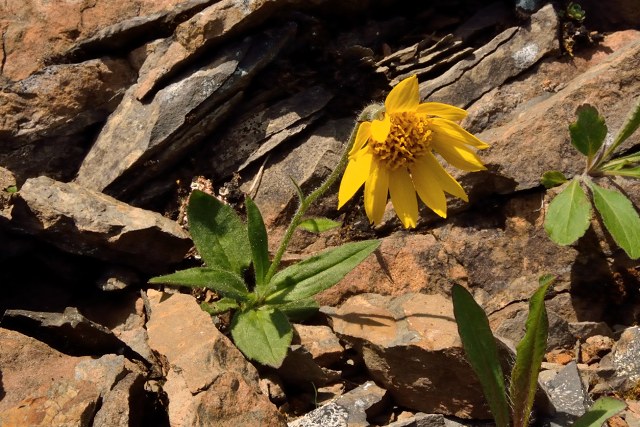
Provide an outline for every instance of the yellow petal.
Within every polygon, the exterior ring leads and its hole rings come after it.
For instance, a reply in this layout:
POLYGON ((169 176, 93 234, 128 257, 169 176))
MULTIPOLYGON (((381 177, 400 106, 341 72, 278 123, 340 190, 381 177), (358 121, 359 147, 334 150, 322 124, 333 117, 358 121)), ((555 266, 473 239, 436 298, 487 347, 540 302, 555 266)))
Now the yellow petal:
POLYGON ((377 225, 381 222, 386 205, 388 192, 389 180, 389 173, 386 167, 380 162, 374 161, 371 170, 370 175, 365 184, 364 199, 365 211, 370 221, 377 225))
POLYGON ((420 163, 415 162, 410 168, 412 178, 414 186, 418 194, 427 207, 428 207, 441 217, 446 218, 447 212, 446 198, 444 192, 437 181, 433 177, 428 168, 422 167, 420 163))
POLYGON ((467 112, 463 109, 457 107, 442 103, 434 102, 427 102, 420 104, 417 108, 417 112, 426 114, 431 116, 435 116, 450 120, 458 121, 463 119, 467 116, 467 112))
POLYGON ((389 115, 385 114, 384 120, 374 120, 371 125, 370 129, 371 133, 371 137, 377 141, 381 142, 385 141, 389 133, 391 128, 391 124, 389 115))
POLYGON ((392 89, 385 100, 385 105, 387 114, 392 114, 405 111, 415 111, 419 104, 419 89, 417 77, 414 75, 403 80, 392 89))
POLYGON ((351 199, 361 186, 362 186, 369 176, 373 160, 373 155, 367 149, 367 151, 357 153, 348 163, 341 181, 338 196, 338 209, 340 209, 347 201, 351 199))
POLYGON ((484 149, 489 147, 489 145, 480 140, 476 137, 462 128, 460 125, 449 120, 438 118, 434 118, 432 122, 432 128, 435 132, 440 134, 444 138, 452 139, 465 144, 473 146, 479 149, 484 149))
POLYGON ((390 172, 389 189, 390 197, 394 208, 400 220, 405 228, 415 228, 418 216, 418 207, 416 195, 412 180, 407 170, 402 167, 390 172))
POLYGON ((486 169, 478 157, 468 146, 453 139, 445 137, 438 133, 433 132, 432 146, 448 163, 457 168, 466 171, 478 171, 486 169))
POLYGON ((361 123, 360 122, 356 136, 354 144, 349 153, 349 157, 352 157, 357 151, 361 149, 371 136, 371 122, 366 121, 361 123))
POLYGON ((467 202, 468 202, 468 197, 466 193, 459 183, 448 173, 431 153, 427 153, 425 156, 417 158, 412 168, 419 168, 429 177, 429 181, 433 181, 446 192, 467 202))

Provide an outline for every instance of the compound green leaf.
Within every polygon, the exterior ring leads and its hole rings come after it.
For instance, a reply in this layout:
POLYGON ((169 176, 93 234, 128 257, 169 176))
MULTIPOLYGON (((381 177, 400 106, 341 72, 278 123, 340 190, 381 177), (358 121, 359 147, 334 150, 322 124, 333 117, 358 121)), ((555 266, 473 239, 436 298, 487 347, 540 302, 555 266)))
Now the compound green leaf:
POLYGON ((605 422, 608 419, 625 409, 626 405, 623 401, 613 398, 605 396, 597 399, 588 411, 575 421, 572 427, 601 427, 605 422))
POLYGON ((573 243, 584 235, 590 224, 590 220, 592 215, 591 206, 587 198, 578 181, 574 179, 569 184, 562 192, 555 197, 548 207, 544 224, 544 228, 551 239, 556 243, 562 245, 568 245, 573 243))
POLYGON ((243 279, 234 272, 208 267, 198 267, 179 271, 172 274, 154 277, 149 280, 149 283, 158 284, 167 284, 194 287, 202 287, 211 289, 233 299, 244 301, 248 299, 248 291, 243 279))
POLYGON ((602 145, 607 134, 607 128, 604 118, 600 116, 596 108, 588 104, 584 104, 577 108, 577 121, 571 124, 569 128, 572 143, 576 149, 590 159, 595 155, 602 145))
POLYGON ((603 188, 594 183, 590 183, 591 187, 595 206, 600 215, 607 230, 611 235, 616 243, 624 250, 631 259, 636 259, 640 258, 640 218, 631 201, 620 192, 603 188))
POLYGON ((306 299, 334 285, 363 260, 380 245, 380 240, 368 240, 357 242, 352 242, 327 250, 288 267, 275 274, 271 281, 271 286, 274 286, 274 291, 265 299, 268 304, 281 304, 306 299))
POLYGON ((319 217, 321 218, 312 218, 306 219, 300 222, 299 227, 307 231, 316 233, 320 233, 340 226, 341 223, 325 218, 319 217))
POLYGON ((259 294, 266 284, 264 282, 265 276, 269 268, 268 239, 266 228, 260 211, 251 198, 247 197, 245 201, 247 212, 247 220, 248 234, 256 280, 256 289, 259 294))
POLYGON ((563 173, 558 171, 546 171, 542 176, 541 181, 542 185, 546 188, 552 188, 556 186, 560 185, 567 181, 567 179, 563 173))
POLYGON ((246 227, 233 209, 218 200, 214 197, 196 189, 191 195, 187 210, 189 229, 197 250, 207 266, 232 271, 240 275, 251 264, 251 252, 246 227))
POLYGON ((293 336, 292 328, 285 314, 273 307, 264 307, 259 309, 252 309, 236 312, 231 322, 231 334, 236 345, 246 357, 265 365, 277 368, 281 365, 286 355, 293 336))
POLYGON ((540 368, 546 350, 548 331, 548 320, 544 300, 545 295, 549 286, 553 281, 553 277, 546 276, 540 279, 541 285, 531 298, 529 302, 529 313, 527 318, 525 335, 516 348, 516 360, 511 374, 510 397, 513 406, 512 411, 512 422, 514 426, 528 426, 537 386, 537 381, 540 368))
POLYGON ((489 326, 488 319, 484 311, 475 301, 470 293, 462 286, 454 284, 452 290, 454 313, 459 333, 467 359, 475 372, 481 384, 486 399, 494 418, 497 427, 509 427, 509 410, 503 374, 498 355, 495 339, 489 326))

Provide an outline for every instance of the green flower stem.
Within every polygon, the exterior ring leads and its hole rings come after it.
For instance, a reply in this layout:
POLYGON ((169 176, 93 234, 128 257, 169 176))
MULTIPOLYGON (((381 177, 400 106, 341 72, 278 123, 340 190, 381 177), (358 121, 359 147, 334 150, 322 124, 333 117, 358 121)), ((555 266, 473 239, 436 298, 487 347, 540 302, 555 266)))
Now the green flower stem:
MULTIPOLYGON (((350 136, 341 158, 337 166, 322 184, 301 201, 289 225, 265 277, 265 283, 269 283, 277 270, 284 254, 296 229, 302 220, 302 218, 309 207, 315 201, 331 187, 342 174, 345 169, 348 162, 348 155, 355 142, 357 132, 360 122, 370 119, 374 114, 370 108, 366 108, 359 116, 350 136)), ((269 295, 273 290, 271 285, 269 284, 264 292, 264 296, 269 295)), ((382 108, 378 105, 375 113, 382 108)))

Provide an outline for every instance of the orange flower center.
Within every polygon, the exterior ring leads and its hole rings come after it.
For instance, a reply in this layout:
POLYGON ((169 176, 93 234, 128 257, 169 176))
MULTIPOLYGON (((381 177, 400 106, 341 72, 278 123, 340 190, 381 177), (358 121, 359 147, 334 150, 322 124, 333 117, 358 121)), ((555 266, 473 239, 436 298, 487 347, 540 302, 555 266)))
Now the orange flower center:
POLYGON ((418 158, 426 154, 431 151, 432 130, 430 128, 431 120, 425 116, 411 112, 403 112, 390 115, 391 127, 386 140, 381 142, 371 139, 370 143, 375 156, 386 165, 389 170, 395 170, 401 167, 410 165, 418 158))

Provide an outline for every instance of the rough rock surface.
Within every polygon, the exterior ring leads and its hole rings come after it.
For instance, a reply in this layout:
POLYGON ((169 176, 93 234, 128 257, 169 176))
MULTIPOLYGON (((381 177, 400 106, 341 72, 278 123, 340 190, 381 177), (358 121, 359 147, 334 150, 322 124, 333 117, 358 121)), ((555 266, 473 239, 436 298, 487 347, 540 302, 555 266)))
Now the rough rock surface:
POLYGON ((44 176, 27 180, 20 190, 12 212, 14 227, 36 236, 72 253, 81 254, 128 265, 149 272, 166 271, 167 266, 180 261, 191 246, 191 242, 186 232, 174 222, 157 213, 135 208, 103 194, 72 183, 60 183, 44 176))
POLYGON ((258 388, 258 373, 228 338, 218 331, 208 314, 202 311, 194 298, 188 295, 176 294, 170 296, 150 289, 148 293, 150 316, 147 326, 150 346, 164 362, 167 380, 163 387, 169 398, 169 419, 172 425, 190 426, 205 425, 233 426, 246 425, 281 426, 286 424, 276 408, 258 388))
POLYGON ((89 426, 101 403, 104 408, 114 406, 116 401, 122 415, 121 419, 129 423, 128 411, 129 405, 142 397, 142 376, 138 368, 126 361, 123 356, 105 355, 98 359, 67 356, 52 349, 45 344, 16 332, 0 328, 0 370, 2 378, 3 397, 0 401, 0 425, 6 426, 17 425, 39 426, 68 425, 89 426))
POLYGON ((395 402, 405 407, 428 413, 440 413, 465 418, 488 418, 489 414, 484 398, 479 394, 472 370, 466 361, 454 319, 451 301, 440 295, 408 294, 395 298, 385 297, 374 294, 361 294, 349 299, 337 309, 325 309, 332 321, 334 331, 342 338, 351 342, 361 353, 368 371, 374 379, 391 393, 395 402))

